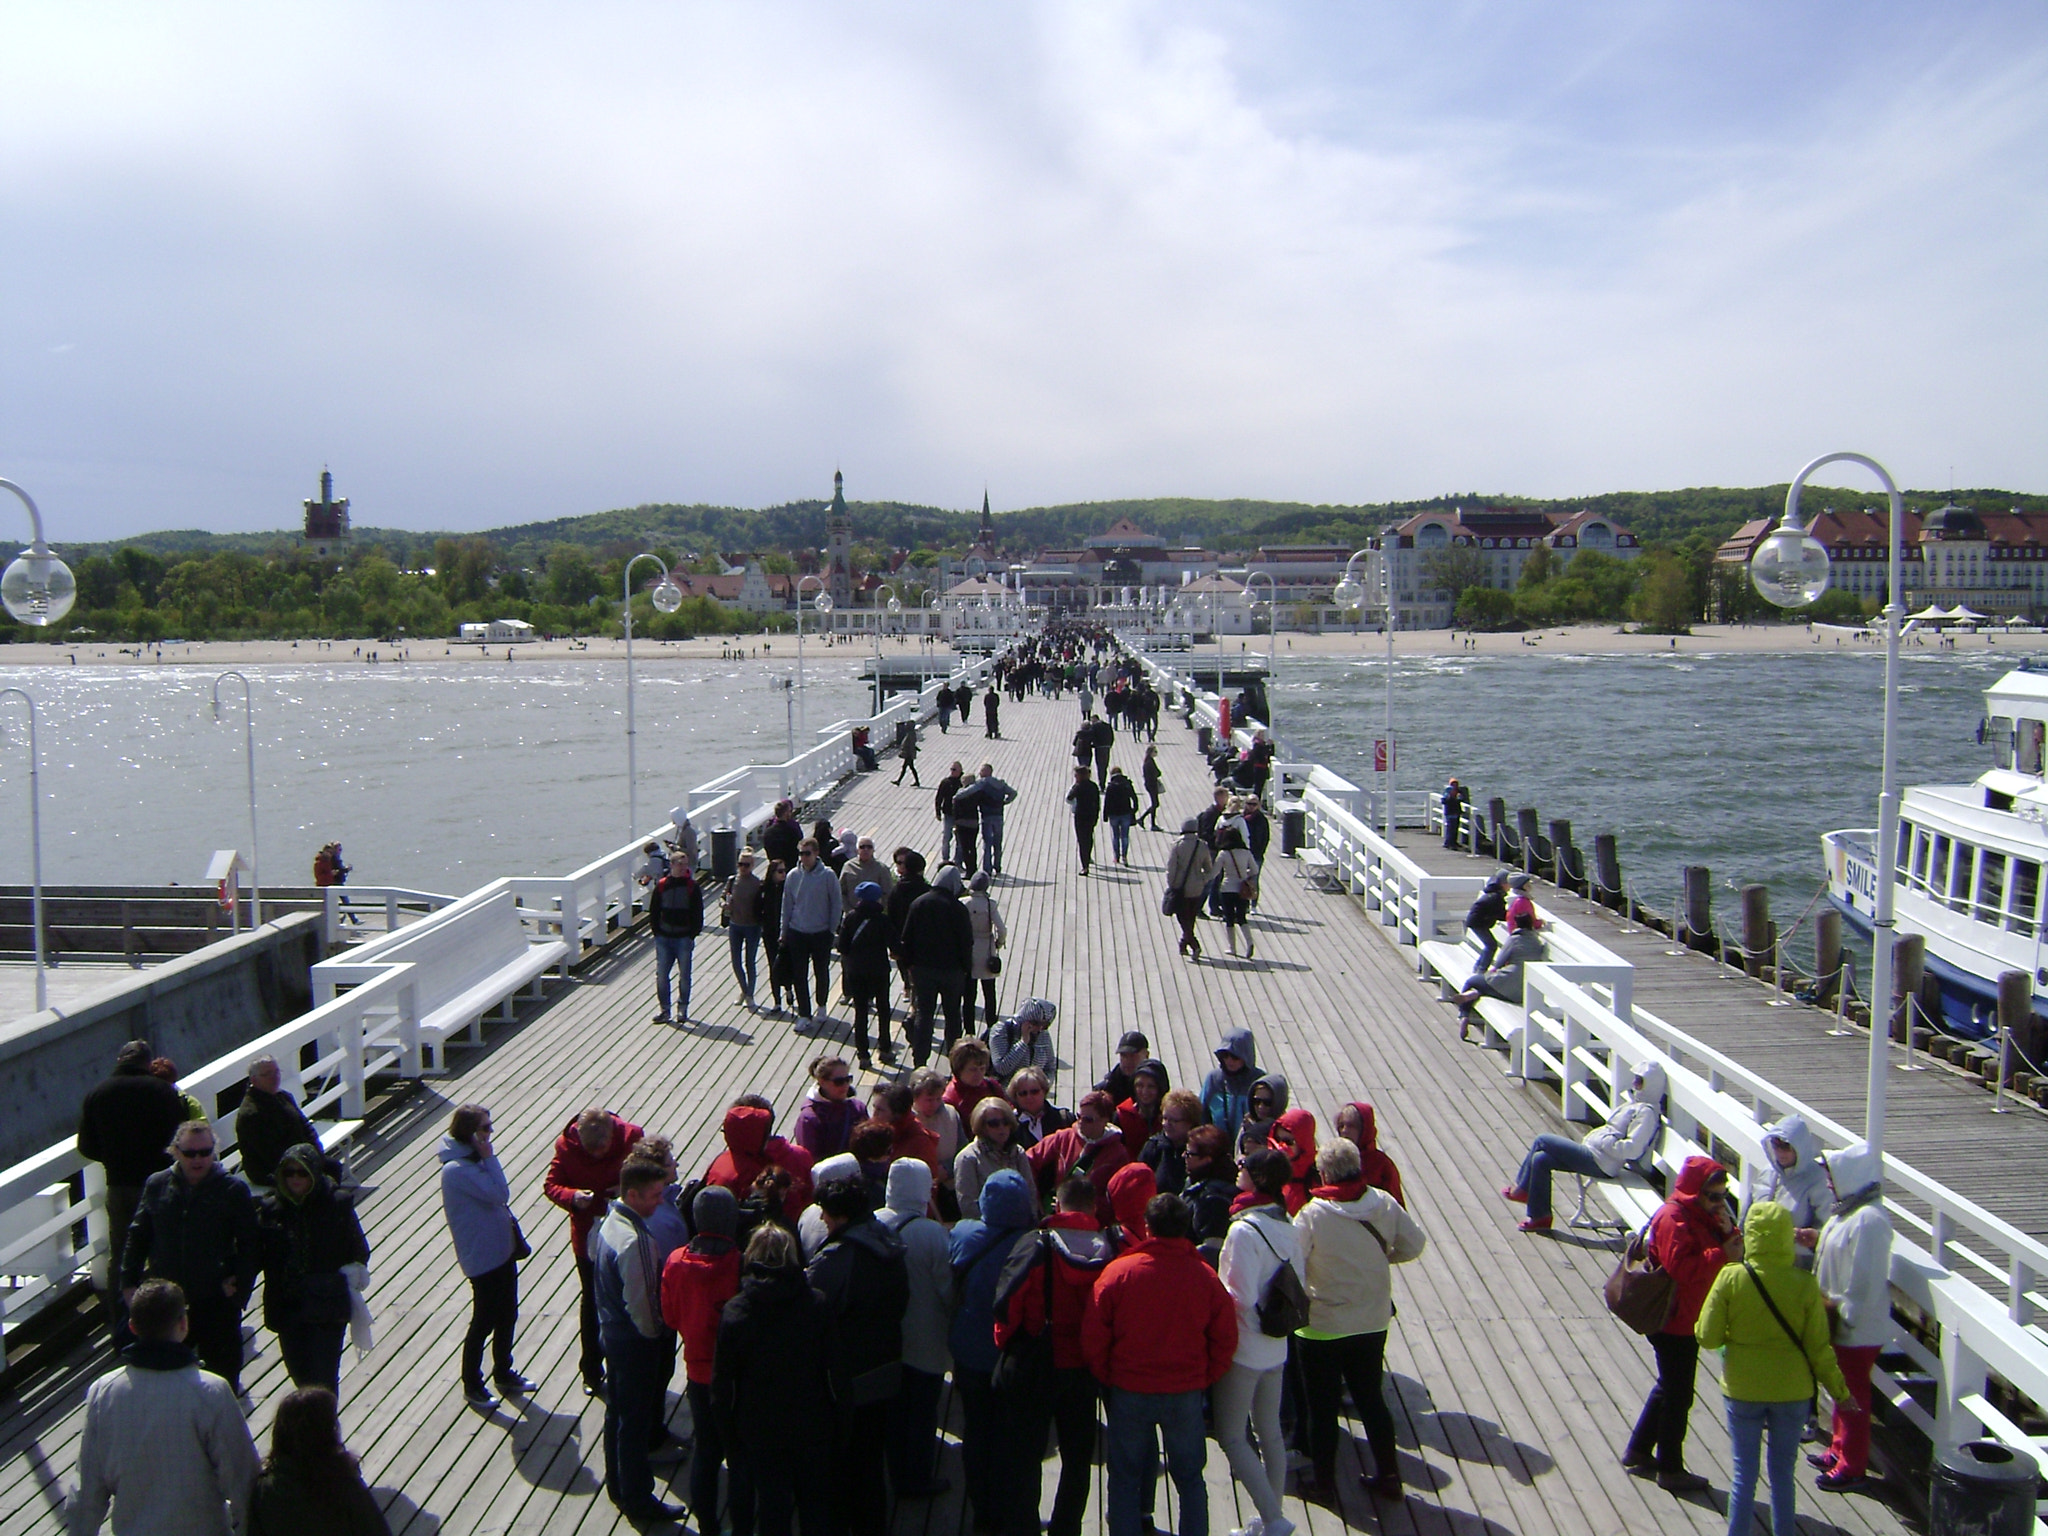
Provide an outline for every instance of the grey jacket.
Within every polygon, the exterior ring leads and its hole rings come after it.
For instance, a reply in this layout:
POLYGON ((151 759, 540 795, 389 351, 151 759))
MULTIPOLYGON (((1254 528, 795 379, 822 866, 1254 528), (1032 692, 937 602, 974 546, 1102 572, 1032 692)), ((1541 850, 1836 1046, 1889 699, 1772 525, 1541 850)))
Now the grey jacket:
POLYGON ((257 1449, 230 1388, 220 1377, 201 1371, 183 1345, 139 1344, 133 1358, 150 1364, 129 1363, 93 1382, 87 1396, 79 1457, 80 1484, 66 1511, 70 1536, 90 1536, 99 1531, 111 1503, 115 1536, 228 1536, 246 1523, 249 1492, 259 1467, 257 1449))
POLYGON ((511 1258, 514 1248, 514 1218, 509 1207, 509 1185, 496 1155, 479 1160, 472 1147, 444 1134, 437 1152, 441 1165, 441 1190, 444 1212, 455 1246, 459 1265, 466 1277, 477 1278, 496 1270, 511 1258))

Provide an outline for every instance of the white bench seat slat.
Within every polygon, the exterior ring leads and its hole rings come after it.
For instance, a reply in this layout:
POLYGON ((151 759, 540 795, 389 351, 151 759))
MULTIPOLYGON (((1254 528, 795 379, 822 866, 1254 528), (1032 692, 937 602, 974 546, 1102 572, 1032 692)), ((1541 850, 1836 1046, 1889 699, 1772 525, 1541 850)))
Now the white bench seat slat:
POLYGON ((500 893, 477 905, 416 926, 398 942, 377 952, 377 960, 415 965, 423 1005, 419 1026, 422 1054, 428 1070, 441 1070, 448 1038, 466 1030, 472 1043, 481 1043, 482 1017, 501 1005, 509 1009, 511 998, 553 969, 567 965, 579 948, 565 939, 531 939, 510 893, 500 893))

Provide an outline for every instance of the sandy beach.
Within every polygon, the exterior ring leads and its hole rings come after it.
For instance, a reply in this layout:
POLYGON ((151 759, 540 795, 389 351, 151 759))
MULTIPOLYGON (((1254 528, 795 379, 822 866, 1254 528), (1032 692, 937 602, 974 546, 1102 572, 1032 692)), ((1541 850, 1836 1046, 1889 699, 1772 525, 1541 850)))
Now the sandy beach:
MULTIPOLYGON (((257 666, 498 665, 540 661, 624 661, 623 640, 594 638, 481 647, 446 641, 413 641, 398 647, 374 641, 213 641, 142 647, 96 642, 56 644, 18 643, 0 648, 0 666, 88 665, 128 668, 181 665, 217 668, 257 666)), ((1517 654, 1776 653, 1793 653, 1817 649, 1882 651, 1882 633, 1865 636, 1834 628, 1782 625, 1698 626, 1691 635, 1672 637, 1631 633, 1609 625, 1582 625, 1519 633, 1467 635, 1464 631, 1430 630, 1397 634, 1397 655, 1517 654)), ((1906 635, 1908 648, 2009 651, 2027 655, 2048 650, 2048 633, 1997 632, 1939 637, 1930 632, 1906 635)), ((1358 633, 1280 634, 1280 656, 1384 655, 1384 637, 1369 629, 1358 633)), ((634 661, 647 665, 721 659, 735 644, 717 636, 677 642, 635 639, 634 661)), ((738 646, 750 658, 792 657, 797 649, 794 635, 744 637, 738 646)), ((871 654, 871 644, 855 639, 831 643, 809 636, 805 654, 860 660, 871 654)), ((1225 639, 1222 652, 1264 655, 1269 639, 1263 635, 1225 639)), ((914 655, 913 642, 884 641, 884 656, 914 655)), ((1214 657, 1217 646, 1204 644, 1179 655, 1214 657)))

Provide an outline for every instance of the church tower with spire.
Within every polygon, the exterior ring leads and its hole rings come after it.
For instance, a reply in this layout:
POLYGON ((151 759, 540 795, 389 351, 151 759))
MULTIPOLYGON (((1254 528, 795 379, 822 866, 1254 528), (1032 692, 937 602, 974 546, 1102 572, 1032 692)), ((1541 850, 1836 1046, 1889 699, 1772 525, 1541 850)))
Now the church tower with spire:
POLYGON ((850 513, 843 496, 843 474, 835 468, 833 497, 828 513, 828 551, 827 588, 839 613, 850 612, 853 600, 852 567, 852 530, 850 513))

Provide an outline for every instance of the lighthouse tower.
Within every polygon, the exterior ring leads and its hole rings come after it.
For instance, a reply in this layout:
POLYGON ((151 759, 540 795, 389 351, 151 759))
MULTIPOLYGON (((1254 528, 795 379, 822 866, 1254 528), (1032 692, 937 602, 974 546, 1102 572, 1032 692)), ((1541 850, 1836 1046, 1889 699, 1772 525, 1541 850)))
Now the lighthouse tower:
POLYGON ((322 556, 338 552, 350 537, 348 498, 334 498, 331 473, 324 467, 320 479, 320 497, 318 501, 307 499, 303 502, 304 518, 301 544, 322 556))
POLYGON ((851 517, 843 496, 843 474, 835 469, 834 493, 828 513, 828 551, 827 590, 831 593, 836 610, 841 613, 850 613, 853 600, 852 569, 852 534, 851 517))

